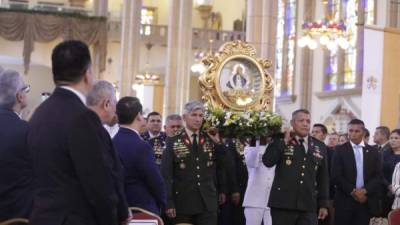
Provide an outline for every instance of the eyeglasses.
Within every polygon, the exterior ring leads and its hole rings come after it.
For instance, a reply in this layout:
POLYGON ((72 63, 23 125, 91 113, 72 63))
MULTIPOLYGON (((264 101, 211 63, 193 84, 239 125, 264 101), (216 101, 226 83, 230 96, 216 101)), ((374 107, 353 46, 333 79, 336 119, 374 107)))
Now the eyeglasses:
POLYGON ((26 93, 29 93, 30 89, 30 85, 26 85, 22 88, 21 89, 20 91, 22 91, 26 93))

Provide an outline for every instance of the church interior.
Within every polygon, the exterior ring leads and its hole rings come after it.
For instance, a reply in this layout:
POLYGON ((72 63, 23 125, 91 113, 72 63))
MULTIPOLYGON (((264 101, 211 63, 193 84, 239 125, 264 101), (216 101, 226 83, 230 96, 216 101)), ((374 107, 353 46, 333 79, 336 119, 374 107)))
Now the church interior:
POLYGON ((22 114, 26 119, 41 102, 43 97, 54 89, 51 66, 51 50, 64 39, 80 38, 90 45, 93 58, 93 72, 97 78, 109 81, 117 88, 118 96, 137 96, 143 104, 145 114, 154 111, 160 112, 163 116, 173 113, 181 113, 185 103, 191 100, 200 100, 202 96, 198 79, 205 70, 202 60, 207 54, 214 53, 226 42, 240 40, 255 46, 257 57, 270 60, 272 66, 268 70, 274 81, 274 111, 280 114, 288 122, 292 111, 299 108, 310 109, 312 123, 324 123, 330 131, 345 132, 347 124, 353 117, 368 121, 367 128, 373 130, 381 124, 392 128, 398 127, 400 111, 400 76, 397 63, 400 56, 400 1, 394 0, 185 0, 0 0, 0 63, 2 67, 19 71, 30 86, 29 105, 22 114))

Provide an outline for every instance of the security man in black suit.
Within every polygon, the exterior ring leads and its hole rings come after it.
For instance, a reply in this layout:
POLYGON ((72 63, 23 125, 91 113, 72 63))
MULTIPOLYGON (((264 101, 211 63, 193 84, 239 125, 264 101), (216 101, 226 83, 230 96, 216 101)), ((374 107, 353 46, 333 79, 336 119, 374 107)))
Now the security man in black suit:
MULTIPOLYGON (((100 130, 101 124, 98 117, 86 107, 86 97, 93 83, 94 78, 91 69, 91 59, 88 46, 80 41, 70 40, 57 44, 52 53, 52 61, 53 79, 57 87, 51 96, 38 107, 30 121, 28 135, 28 146, 33 159, 35 178, 34 203, 30 221, 30 225, 119 225, 127 220, 128 210, 120 206, 122 201, 116 183, 116 178, 111 168, 110 159, 104 151, 107 151, 109 146, 103 146, 107 140, 101 140, 98 135, 102 132, 106 136, 104 130, 100 130)), ((111 144, 109 138, 107 143, 111 144)))
POLYGON ((179 134, 173 137, 167 139, 167 147, 163 154, 161 169, 167 188, 167 207, 166 212, 167 216, 174 219, 174 224, 217 225, 217 220, 218 200, 221 205, 225 200, 224 194, 218 194, 216 190, 225 193, 225 184, 223 160, 224 154, 224 146, 221 142, 218 133, 206 133, 200 130, 203 120, 205 110, 203 104, 197 101, 191 101, 185 105, 185 111, 183 117, 187 127, 179 134))
POLYGON ((348 129, 349 141, 337 147, 333 157, 331 172, 332 176, 332 181, 336 187, 334 203, 335 209, 335 224, 340 225, 368 225, 372 216, 380 216, 382 212, 381 204, 382 196, 381 197, 383 180, 382 173, 382 161, 381 156, 378 150, 364 142, 364 122, 358 119, 352 119, 348 125, 348 129))
POLYGON ((33 171, 31 158, 29 154, 27 142, 26 140, 28 131, 28 123, 19 117, 20 113, 27 105, 27 94, 29 90, 29 85, 26 85, 21 76, 18 72, 11 70, 5 70, 0 73, 0 223, 11 218, 28 218, 32 208, 33 186, 33 171))
POLYGON ((309 136, 310 128, 310 113, 304 109, 300 109, 292 112, 292 117, 291 124, 295 135, 290 135, 290 131, 286 131, 283 139, 275 137, 269 145, 263 156, 263 162, 268 168, 276 165, 275 176, 270 194, 269 205, 271 211, 272 221, 273 225, 316 225, 319 219, 323 219, 328 215, 327 207, 329 196, 329 182, 326 146, 321 141, 309 136))

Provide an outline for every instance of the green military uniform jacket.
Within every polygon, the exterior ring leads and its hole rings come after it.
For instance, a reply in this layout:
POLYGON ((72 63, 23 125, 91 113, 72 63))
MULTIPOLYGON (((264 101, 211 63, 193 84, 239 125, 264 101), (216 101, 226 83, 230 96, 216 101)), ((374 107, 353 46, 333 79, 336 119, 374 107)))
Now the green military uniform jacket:
POLYGON ((224 150, 224 145, 220 145, 214 144, 212 140, 203 132, 199 132, 198 143, 198 151, 194 151, 191 141, 186 132, 185 131, 173 137, 167 138, 166 143, 166 148, 162 156, 161 171, 164 178, 167 189, 167 209, 171 208, 175 208, 177 214, 191 215, 206 212, 218 211, 218 192, 224 193, 226 189, 226 182, 224 164, 225 151, 224 150))
POLYGON ((272 187, 268 206, 272 208, 295 210, 313 212, 317 212, 317 208, 326 208, 328 203, 329 195, 329 179, 327 159, 327 151, 324 143, 312 137, 308 137, 308 149, 306 153, 297 140, 293 139, 286 145, 282 138, 275 138, 271 144, 267 148, 263 156, 263 162, 268 168, 276 165, 275 176, 272 187))

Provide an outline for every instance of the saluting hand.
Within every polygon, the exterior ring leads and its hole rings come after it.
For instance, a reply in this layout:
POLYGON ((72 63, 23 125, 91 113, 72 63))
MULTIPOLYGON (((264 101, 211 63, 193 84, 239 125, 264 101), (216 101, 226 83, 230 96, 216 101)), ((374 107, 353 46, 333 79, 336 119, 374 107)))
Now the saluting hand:
POLYGON ((284 131, 284 141, 286 145, 289 143, 292 138, 290 132, 291 134, 290 128, 286 128, 284 131))

